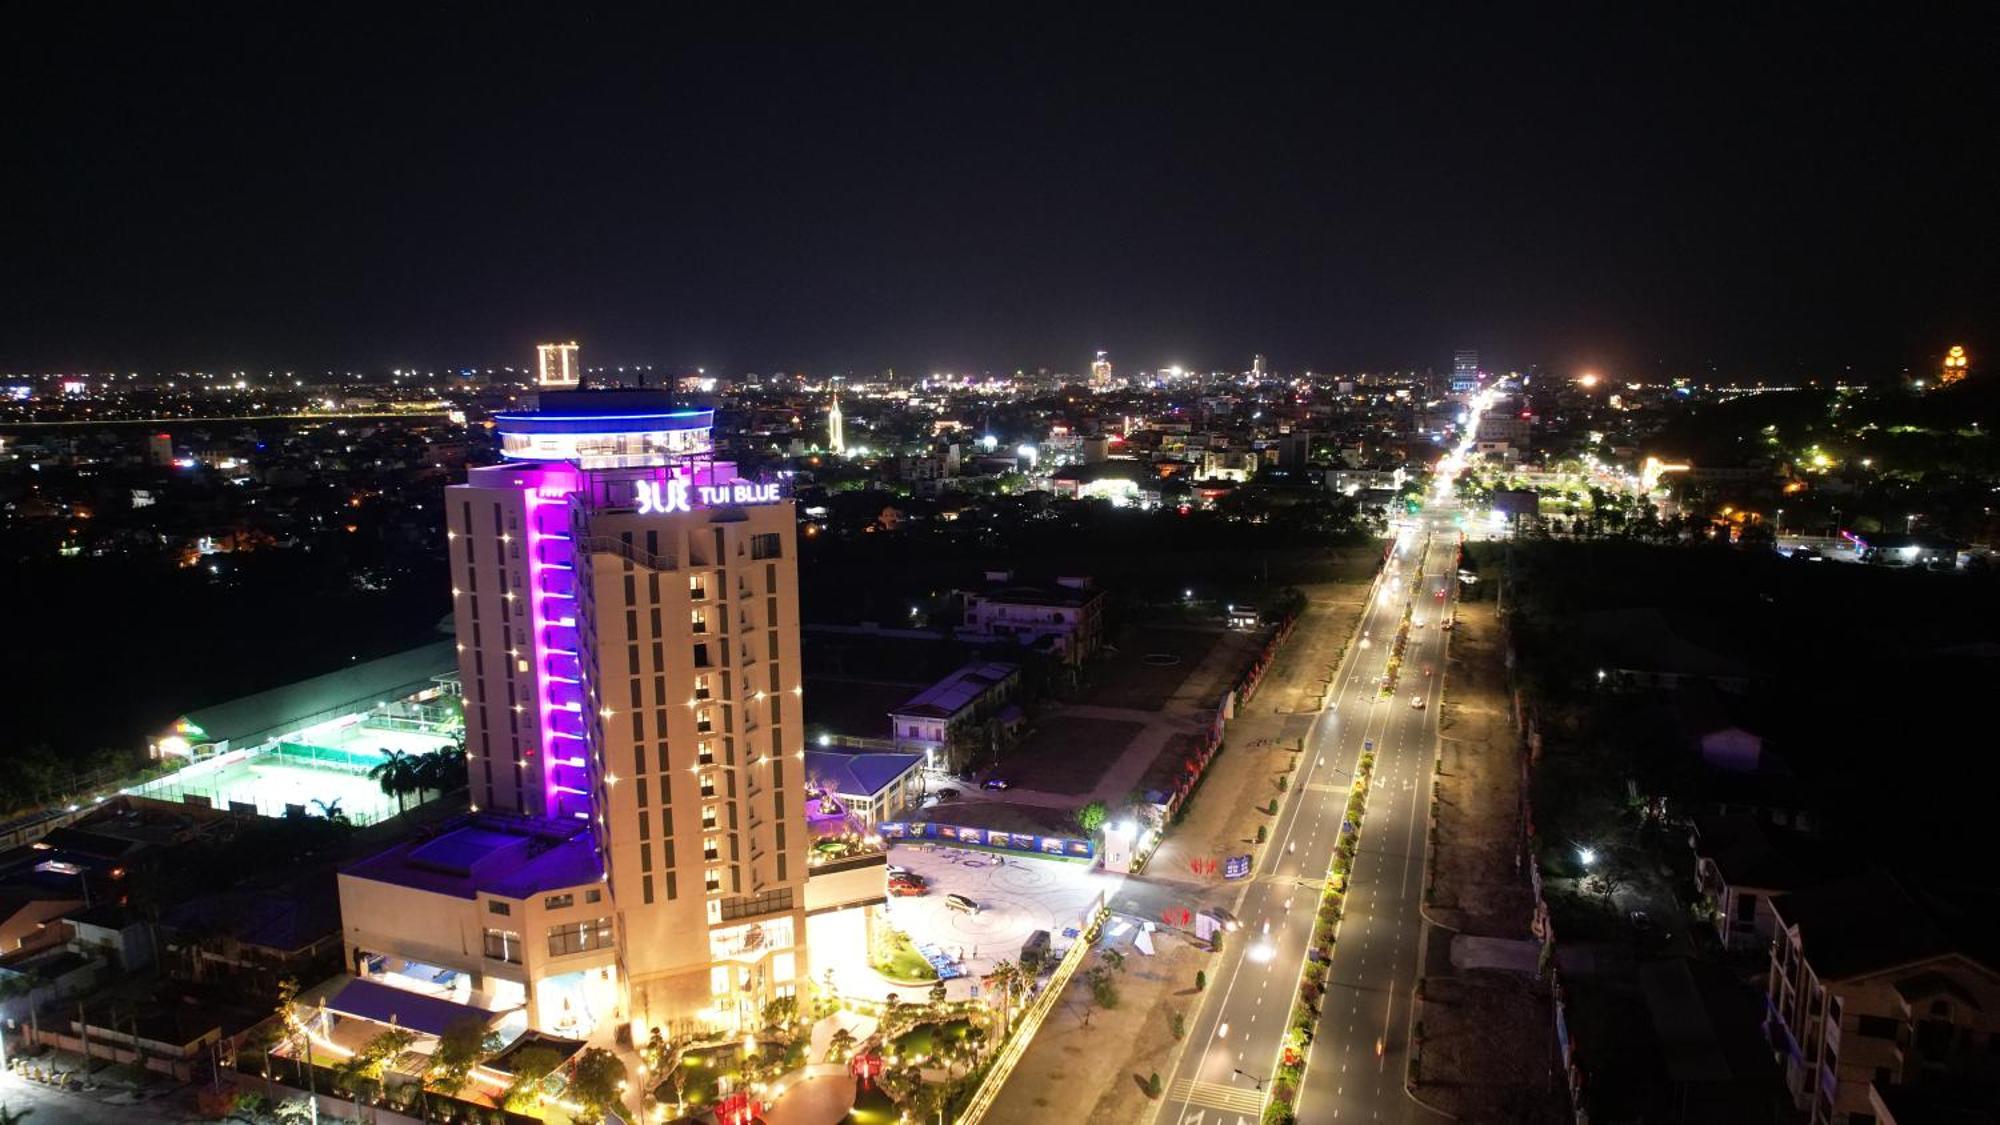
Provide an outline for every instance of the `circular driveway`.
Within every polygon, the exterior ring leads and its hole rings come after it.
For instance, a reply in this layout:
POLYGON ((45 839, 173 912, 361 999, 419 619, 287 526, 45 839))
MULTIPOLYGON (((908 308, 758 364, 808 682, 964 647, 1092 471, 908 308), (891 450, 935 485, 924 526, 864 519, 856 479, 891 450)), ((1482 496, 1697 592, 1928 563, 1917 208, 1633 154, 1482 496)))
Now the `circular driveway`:
POLYGON ((919 946, 928 944, 961 961, 967 973, 977 978, 999 961, 1018 958, 1023 941, 1035 930, 1048 930, 1058 949, 1063 945, 1061 930, 1078 925, 1084 912, 1100 890, 1111 892, 1122 879, 1106 876, 1081 863, 999 854, 938 844, 927 849, 922 845, 895 844, 888 860, 924 877, 929 886, 925 895, 889 898, 889 916, 892 924, 908 933, 919 946), (945 895, 956 893, 979 903, 980 910, 972 915, 946 908, 945 895))

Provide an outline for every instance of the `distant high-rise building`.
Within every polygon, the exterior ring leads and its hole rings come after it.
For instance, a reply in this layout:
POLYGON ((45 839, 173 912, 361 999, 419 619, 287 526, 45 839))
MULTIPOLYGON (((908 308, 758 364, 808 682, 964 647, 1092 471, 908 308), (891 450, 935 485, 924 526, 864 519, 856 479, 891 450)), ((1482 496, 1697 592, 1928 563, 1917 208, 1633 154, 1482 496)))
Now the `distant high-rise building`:
POLYGON ((1965 378, 1968 371, 1969 357, 1963 345, 1954 345, 1948 351, 1943 361, 1939 378, 1939 386, 1949 386, 1958 382, 1965 378))
POLYGON ((828 435, 828 449, 836 455, 845 453, 844 432, 844 420, 840 405, 837 390, 833 395, 827 417, 828 435))
POLYGON ((1096 352, 1091 368, 1090 386, 1094 389, 1106 389, 1111 386, 1113 375, 1113 366, 1106 351, 1101 350, 1096 352))
POLYGON ((1461 349, 1455 353, 1452 377, 1450 383, 1450 392, 1454 394, 1470 394, 1478 392, 1480 380, 1478 351, 1469 349, 1461 349))
POLYGON ((537 345, 538 374, 537 385, 546 388, 577 388, 580 384, 580 373, 577 362, 578 345, 574 342, 562 343, 546 343, 537 345))
POLYGON ((1253 377, 1260 379, 1266 375, 1266 358, 1261 354, 1253 355, 1253 361, 1251 371, 1253 377))

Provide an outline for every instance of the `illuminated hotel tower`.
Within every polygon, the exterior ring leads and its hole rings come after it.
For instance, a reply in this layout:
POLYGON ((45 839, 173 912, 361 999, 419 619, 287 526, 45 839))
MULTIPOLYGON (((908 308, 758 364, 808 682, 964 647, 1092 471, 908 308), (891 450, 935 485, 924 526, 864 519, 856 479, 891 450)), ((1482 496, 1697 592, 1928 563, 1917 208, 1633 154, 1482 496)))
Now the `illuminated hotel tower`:
POLYGON ((828 449, 835 454, 845 454, 844 433, 844 420, 836 390, 827 415, 828 432, 828 449))
POLYGON ((1095 358, 1091 366, 1090 387, 1099 391, 1111 387, 1113 376, 1113 366, 1108 357, 1108 352, 1100 350, 1095 353, 1095 358))
MULTIPOLYGON (((675 409, 660 391, 544 390, 533 410, 494 416, 506 463, 471 469, 467 483, 447 489, 447 511, 472 801, 476 809, 589 822, 614 908, 618 980, 634 1028, 734 1027, 806 977, 803 906, 806 869, 794 512, 775 485, 746 482, 711 455, 711 409, 675 409)), ((575 370, 572 349, 556 374, 575 370)))

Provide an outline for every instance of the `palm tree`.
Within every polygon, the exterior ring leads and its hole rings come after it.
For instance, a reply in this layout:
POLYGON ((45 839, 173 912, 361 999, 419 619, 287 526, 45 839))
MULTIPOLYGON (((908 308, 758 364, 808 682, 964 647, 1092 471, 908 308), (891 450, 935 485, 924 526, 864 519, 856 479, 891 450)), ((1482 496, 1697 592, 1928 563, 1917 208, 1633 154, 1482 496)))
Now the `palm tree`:
POLYGON ((322 799, 312 799, 311 804, 317 807, 324 818, 333 823, 345 824, 350 821, 342 806, 341 799, 335 799, 330 802, 322 799))
POLYGON ((1003 1000, 1003 1027, 1010 1025, 1012 1005, 1025 982, 1025 975, 1019 965, 1010 960, 1002 960, 993 966, 986 978, 987 985, 1000 994, 1003 1000))
POLYGON ((390 749, 384 751, 385 755, 382 761, 370 769, 367 776, 378 783, 384 794, 397 798, 399 815, 406 810, 404 797, 417 787, 416 774, 418 767, 414 758, 402 751, 390 749))

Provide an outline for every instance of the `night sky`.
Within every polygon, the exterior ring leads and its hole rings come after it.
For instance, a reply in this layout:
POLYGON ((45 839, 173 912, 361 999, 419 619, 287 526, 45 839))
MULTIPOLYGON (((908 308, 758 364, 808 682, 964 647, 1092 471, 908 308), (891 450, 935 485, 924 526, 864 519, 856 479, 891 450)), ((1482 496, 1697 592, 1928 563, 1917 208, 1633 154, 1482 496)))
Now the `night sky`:
POLYGON ((1464 17, 1438 7, 1397 26, 1224 7, 1202 11, 912 8, 734 20, 684 4, 644 18, 431 3, 290 23, 292 4, 154 12, 49 3, 9 7, 0 78, 0 370, 354 368, 527 362, 537 338, 576 337, 592 363, 648 362, 723 371, 1083 370, 1096 347, 1127 365, 1244 369, 1256 351, 1284 370, 1447 366, 1453 347, 1478 346, 1493 366, 1778 376, 1925 367, 1952 341, 1988 357, 2000 349, 2000 123, 1995 9, 1882 4, 1871 15, 1750 5, 1464 17))

